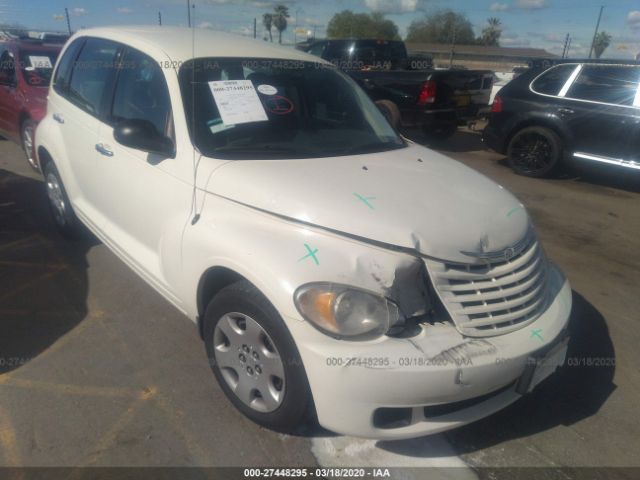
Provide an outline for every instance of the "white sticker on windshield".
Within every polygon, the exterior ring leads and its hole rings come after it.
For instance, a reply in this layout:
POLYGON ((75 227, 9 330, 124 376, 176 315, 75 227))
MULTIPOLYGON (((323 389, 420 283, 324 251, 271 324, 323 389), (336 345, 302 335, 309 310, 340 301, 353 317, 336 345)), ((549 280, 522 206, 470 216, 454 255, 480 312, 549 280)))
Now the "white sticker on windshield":
POLYGON ((267 121, 268 117, 252 83, 250 80, 228 80, 224 81, 214 81, 208 82, 211 91, 223 121, 225 125, 233 125, 252 122, 267 121))
POLYGON ((257 90, 261 93, 265 95, 275 95, 277 92, 277 88, 273 87, 275 86, 264 84, 262 84, 257 87, 257 90))
POLYGON ((38 69, 49 69, 53 68, 50 58, 47 56, 29 56, 29 60, 32 67, 38 69))

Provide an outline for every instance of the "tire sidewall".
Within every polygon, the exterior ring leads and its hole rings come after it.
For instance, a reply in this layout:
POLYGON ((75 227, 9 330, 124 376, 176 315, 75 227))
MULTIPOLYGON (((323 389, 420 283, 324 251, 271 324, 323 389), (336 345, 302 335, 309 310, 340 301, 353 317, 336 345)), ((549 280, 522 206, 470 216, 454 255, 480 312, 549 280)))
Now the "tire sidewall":
POLYGON ((49 188, 46 185, 49 175, 55 176, 62 193, 63 198, 66 206, 65 211, 65 222, 62 226, 58 221, 54 211, 55 207, 53 206, 49 197, 48 192, 46 192, 48 204, 53 221, 56 227, 64 237, 75 238, 78 234, 78 222, 74 212, 65 188, 59 173, 53 162, 49 161, 45 165, 43 170, 45 189, 49 188))
POLYGON ((507 153, 509 165, 517 174, 534 178, 540 178, 547 177, 556 171, 560 164, 563 152, 561 139, 556 133, 549 129, 544 127, 537 127, 527 127, 517 132, 511 139, 508 146, 507 153), (552 148, 552 160, 545 168, 535 172, 524 170, 515 160, 513 154, 513 148, 519 137, 529 133, 536 133, 544 137, 548 141, 552 148))
POLYGON ((203 335, 209 363, 220 386, 235 407, 256 423, 278 431, 290 431, 307 419, 311 402, 311 396, 305 371, 296 346, 285 324, 275 309, 261 293, 249 283, 243 281, 222 290, 209 304, 205 313, 203 335), (281 357, 285 373, 285 393, 282 403, 276 410, 267 413, 255 411, 239 399, 228 385, 215 361, 214 344, 214 333, 216 325, 224 315, 231 312, 238 312, 250 317, 258 323, 268 334, 281 357))
POLYGON ((36 161, 35 155, 33 152, 33 144, 32 147, 32 152, 28 152, 25 143, 25 133, 28 127, 31 129, 31 139, 32 143, 35 142, 35 132, 36 124, 30 119, 26 119, 22 124, 20 131, 20 136, 23 150, 24 150, 29 164, 32 168, 37 169, 36 165, 33 164, 28 160, 31 154, 34 164, 36 161))

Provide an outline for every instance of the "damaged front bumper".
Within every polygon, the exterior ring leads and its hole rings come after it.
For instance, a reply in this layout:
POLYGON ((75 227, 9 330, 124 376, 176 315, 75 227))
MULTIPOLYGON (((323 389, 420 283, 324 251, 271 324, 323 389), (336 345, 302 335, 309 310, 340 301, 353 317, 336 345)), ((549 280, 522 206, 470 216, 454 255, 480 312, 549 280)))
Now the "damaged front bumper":
POLYGON ((410 338, 382 337, 370 342, 349 342, 328 338, 303 321, 288 322, 298 346, 310 384, 319 421, 322 426, 338 433, 378 439, 403 439, 441 432, 469 423, 489 415, 511 404, 522 396, 519 392, 529 390, 523 383, 523 376, 531 376, 531 358, 551 349, 565 337, 571 308, 571 289, 568 282, 557 268, 550 266, 548 281, 553 297, 545 311, 533 322, 519 330, 495 337, 475 338, 464 337, 451 323, 424 325, 420 333, 410 338))

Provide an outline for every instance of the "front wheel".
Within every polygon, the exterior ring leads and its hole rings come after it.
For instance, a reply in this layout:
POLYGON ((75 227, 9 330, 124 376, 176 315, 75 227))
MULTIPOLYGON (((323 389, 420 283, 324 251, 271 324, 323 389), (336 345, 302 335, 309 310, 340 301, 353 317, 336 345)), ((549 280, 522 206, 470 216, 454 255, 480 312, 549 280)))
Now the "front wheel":
POLYGON ((31 120, 27 119, 23 123, 21 127, 21 132, 22 146, 26 156, 26 158, 31 167, 38 171, 39 169, 35 156, 34 149, 34 143, 36 123, 31 120))
POLYGON ((560 165, 563 152, 562 142, 559 136, 551 130, 543 127, 528 127, 521 130, 514 135, 510 141, 507 149, 508 161, 513 170, 520 175, 537 178, 547 177, 552 175, 560 165))
POLYGON ((223 391, 236 408, 258 424, 280 431, 288 432, 303 424, 312 408, 311 394, 305 372, 296 346, 287 328, 277 311, 260 291, 247 281, 240 281, 225 288, 211 300, 205 312, 204 325, 204 339, 211 368, 223 391))

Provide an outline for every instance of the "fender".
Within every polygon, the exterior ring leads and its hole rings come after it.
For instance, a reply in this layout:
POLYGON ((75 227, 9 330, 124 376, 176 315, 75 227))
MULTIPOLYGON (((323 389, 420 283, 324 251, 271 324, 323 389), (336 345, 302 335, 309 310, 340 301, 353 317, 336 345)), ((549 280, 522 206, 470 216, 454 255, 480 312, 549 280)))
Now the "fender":
POLYGON ((195 321, 198 313, 197 302, 198 286, 203 275, 212 267, 224 267, 237 273, 255 285, 271 302, 284 318, 302 319, 295 306, 293 298, 295 290, 302 285, 313 282, 331 282, 355 286, 390 298, 398 303, 405 314, 423 313, 430 307, 426 293, 426 274, 421 259, 404 252, 393 251, 291 221, 209 194, 199 220, 195 225, 189 224, 185 229, 182 246, 183 266, 183 294, 188 315, 195 321), (424 276, 425 284, 415 280, 418 275, 424 276))
POLYGON ((533 112, 529 113, 514 115, 505 126, 504 131, 509 133, 505 136, 504 147, 505 151, 508 146, 511 139, 516 132, 526 127, 533 126, 539 126, 549 128, 558 134, 564 142, 564 146, 567 151, 573 149, 574 139, 572 133, 563 120, 554 113, 538 112, 533 112))

